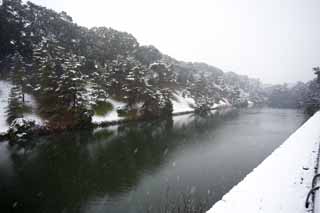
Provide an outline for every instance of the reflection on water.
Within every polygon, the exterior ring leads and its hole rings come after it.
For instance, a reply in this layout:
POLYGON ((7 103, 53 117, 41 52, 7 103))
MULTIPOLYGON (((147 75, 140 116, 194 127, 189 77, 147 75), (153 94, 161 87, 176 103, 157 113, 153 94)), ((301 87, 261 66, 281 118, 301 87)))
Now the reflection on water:
POLYGON ((186 200, 196 206, 204 205, 207 209, 256 166, 278 146, 297 128, 301 125, 305 118, 302 114, 294 110, 265 109, 249 109, 238 111, 214 112, 209 118, 203 118, 192 115, 186 115, 178 116, 168 120, 130 124, 105 128, 99 128, 93 131, 70 132, 58 135, 36 139, 33 144, 26 148, 11 147, 4 143, 0 144, 0 210, 23 212, 121 212, 159 212, 165 208, 185 205, 186 200))

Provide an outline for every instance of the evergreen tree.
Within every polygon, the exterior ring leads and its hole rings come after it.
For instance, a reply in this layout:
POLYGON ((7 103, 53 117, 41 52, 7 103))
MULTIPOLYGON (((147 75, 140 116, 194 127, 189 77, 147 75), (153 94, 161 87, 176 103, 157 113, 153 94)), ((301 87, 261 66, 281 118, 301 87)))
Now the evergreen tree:
POLYGON ((126 91, 125 94, 126 95, 129 109, 133 107, 134 105, 135 104, 143 100, 143 92, 146 87, 146 85, 144 79, 146 68, 140 64, 138 63, 134 63, 130 68, 130 70, 125 80, 125 85, 124 90, 126 91))
POLYGON ((173 108, 171 101, 170 102, 171 91, 167 90, 168 89, 159 90, 155 90, 149 87, 148 86, 145 90, 144 94, 145 96, 144 103, 142 107, 142 116, 147 119, 151 118, 155 118, 163 116, 167 116, 172 114, 173 108))
POLYGON ((214 100, 212 96, 210 96, 209 91, 209 84, 207 80, 204 75, 205 74, 201 74, 201 75, 198 80, 197 80, 192 84, 190 88, 190 92, 192 96, 195 100, 197 108, 197 111, 202 112, 209 110, 212 106, 214 102, 214 100))
POLYGON ((10 72, 10 78, 13 84, 16 85, 16 92, 20 94, 21 100, 24 104, 25 100, 25 94, 28 88, 29 82, 27 70, 26 66, 27 67, 23 57, 19 52, 15 52, 13 56, 11 58, 11 62, 12 64, 10 72))
POLYGON ((11 123, 11 122, 17 118, 22 118, 23 116, 23 110, 24 106, 22 102, 21 96, 21 92, 19 87, 14 86, 14 87, 11 88, 9 99, 8 101, 9 101, 7 112, 7 121, 10 125, 11 123))
POLYGON ((314 67, 313 69, 314 73, 317 77, 317 82, 320 83, 320 67, 314 67))
POLYGON ((106 67, 99 67, 97 66, 96 70, 95 70, 90 74, 90 78, 88 86, 89 87, 88 94, 89 97, 86 99, 90 100, 90 104, 92 105, 96 105, 98 101, 99 102, 106 102, 106 101, 109 96, 108 91, 110 87, 109 80, 109 74, 106 67))
POLYGON ((83 74, 80 70, 81 62, 81 58, 74 54, 70 53, 63 54, 64 61, 59 67, 61 73, 62 73, 59 77, 58 82, 58 86, 55 91, 58 95, 59 99, 61 99, 63 105, 70 107, 74 110, 78 107, 81 108, 85 107, 85 101, 82 96, 86 91, 86 80, 87 76, 83 74))
POLYGON ((150 78, 149 83, 154 86, 161 88, 166 88, 175 85, 176 79, 175 80, 175 75, 173 72, 172 66, 167 66, 166 64, 162 63, 154 63, 150 65, 150 78))

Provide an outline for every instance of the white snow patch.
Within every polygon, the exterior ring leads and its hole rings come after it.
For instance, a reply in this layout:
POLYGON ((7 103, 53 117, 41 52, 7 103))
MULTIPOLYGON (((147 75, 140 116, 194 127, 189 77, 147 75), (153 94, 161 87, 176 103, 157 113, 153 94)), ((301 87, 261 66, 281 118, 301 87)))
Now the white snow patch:
POLYGON ((213 106, 213 108, 224 108, 232 106, 228 101, 229 100, 224 99, 222 100, 220 100, 219 103, 215 103, 213 106))
POLYGON ((25 94, 25 105, 31 107, 32 109, 36 109, 38 106, 33 96, 28 94, 25 94))
POLYGON ((106 115, 102 116, 94 115, 92 118, 92 122, 98 124, 103 122, 107 122, 118 121, 125 119, 124 117, 119 117, 117 110, 122 108, 126 106, 126 103, 117 101, 113 99, 108 99, 107 102, 111 103, 113 107, 112 111, 108 112, 106 115))
POLYGON ((254 102, 250 101, 248 101, 248 107, 253 107, 254 106, 254 102))
POLYGON ((42 126, 40 125, 44 125, 44 123, 45 123, 43 119, 34 113, 30 113, 32 114, 24 114, 23 117, 24 119, 30 121, 34 121, 35 123, 36 124, 42 126))
MULTIPOLYGON (((6 122, 8 106, 9 102, 10 91, 13 86, 9 81, 0 80, 0 133, 6 132, 9 128, 9 124, 6 122)), ((45 122, 36 114, 37 104, 35 100, 32 95, 26 94, 25 95, 25 104, 31 108, 33 112, 22 115, 26 121, 27 120, 35 121, 36 124, 41 125, 45 122)))
POLYGON ((32 110, 32 112, 30 113, 25 113, 23 114, 23 118, 26 120, 33 121, 38 125, 43 125, 45 123, 43 119, 39 116, 37 115, 37 111, 38 105, 36 101, 32 95, 26 94, 25 95, 25 105, 29 106, 32 110))
POLYGON ((269 213, 273 212, 296 213, 304 213, 309 211, 303 207, 307 194, 311 186, 311 181, 315 171, 314 168, 316 164, 320 138, 320 133, 319 129, 320 123, 320 112, 318 112, 293 134, 277 149, 241 182, 230 190, 227 194, 210 209, 207 213, 218 213, 241 212, 251 213, 262 212, 269 213))
POLYGON ((181 92, 177 92, 176 94, 173 94, 176 100, 171 99, 173 106, 173 114, 178 113, 194 111, 194 107, 196 106, 195 101, 193 98, 189 97, 183 97, 181 92))
POLYGON ((11 84, 7 81, 0 80, 0 133, 5 132, 8 130, 9 126, 7 122, 6 121, 7 113, 6 113, 8 106, 8 100, 10 93, 11 87, 12 89, 12 84, 11 84))

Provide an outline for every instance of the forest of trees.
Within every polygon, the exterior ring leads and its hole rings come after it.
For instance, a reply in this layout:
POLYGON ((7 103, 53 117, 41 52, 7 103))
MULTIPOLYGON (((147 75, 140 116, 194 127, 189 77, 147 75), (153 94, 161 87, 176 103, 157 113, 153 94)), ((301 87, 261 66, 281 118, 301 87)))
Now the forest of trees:
POLYGON ((297 82, 296 84, 289 86, 288 84, 278 85, 274 85, 264 88, 268 98, 268 104, 273 107, 286 108, 298 108, 304 110, 307 114, 311 115, 320 109, 320 78, 319 73, 320 67, 316 67, 312 69, 317 76, 317 78, 306 83, 301 82, 297 82))
MULTIPOLYGON (((231 72, 225 72, 215 67, 202 63, 191 63, 180 61, 162 53, 153 46, 141 46, 131 34, 104 27, 85 28, 74 23, 71 17, 64 12, 58 13, 30 2, 24 3, 20 0, 4 0, 0 8, 0 79, 9 80, 14 86, 11 90, 7 120, 9 124, 16 118, 20 117, 28 108, 24 103, 26 94, 32 94, 39 104, 38 111, 41 116, 47 120, 50 127, 55 128, 81 127, 90 123, 96 109, 102 106, 108 107, 108 98, 112 98, 126 103, 126 107, 120 113, 129 117, 153 118, 172 114, 172 104, 173 94, 178 91, 185 95, 192 97, 196 103, 195 112, 209 110, 212 105, 222 100, 237 106, 245 105, 250 101, 257 103, 268 103, 274 107, 304 108, 311 114, 320 106, 319 85, 317 79, 307 83, 299 82, 293 86, 283 85, 264 86, 259 80, 231 72), (137 109, 137 103, 142 103, 141 107, 137 109)), ((315 73, 319 75, 319 68, 314 68, 315 73)))
POLYGON ((106 99, 111 98, 126 102, 127 106, 123 113, 130 115, 137 113, 136 103, 144 103, 139 112, 139 116, 148 118, 172 114, 172 107, 171 98, 174 91, 182 91, 195 99, 198 109, 205 109, 221 100, 227 100, 234 105, 246 103, 249 99, 258 103, 265 101, 265 96, 259 80, 253 79, 230 72, 226 73, 215 67, 202 63, 189 63, 175 60, 169 56, 163 54, 153 46, 141 46, 131 34, 104 27, 85 28, 74 23, 71 17, 64 12, 58 13, 30 2, 24 3, 20 0, 3 0, 0 10, 0 77, 13 83, 10 99, 8 122, 12 122, 15 118, 19 117, 24 109, 25 94, 32 94, 39 104, 39 114, 48 121, 51 127, 74 127, 89 124, 95 108, 100 104, 106 104, 106 99))

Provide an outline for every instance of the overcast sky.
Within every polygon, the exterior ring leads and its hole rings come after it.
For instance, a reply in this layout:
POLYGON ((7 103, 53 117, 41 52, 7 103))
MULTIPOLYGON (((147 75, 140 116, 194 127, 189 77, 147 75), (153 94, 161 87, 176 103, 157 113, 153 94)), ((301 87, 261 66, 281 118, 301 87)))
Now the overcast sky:
POLYGON ((179 60, 204 62, 218 67, 226 71, 232 71, 261 79, 264 83, 279 83, 311 80, 314 76, 311 68, 320 64, 320 31, 319 27, 320 13, 320 0, 156 0, 30 0, 34 2, 59 11, 63 10, 73 17, 74 21, 80 25, 89 27, 96 26, 106 26, 133 34, 141 44, 151 44, 155 46, 162 52, 179 60))

